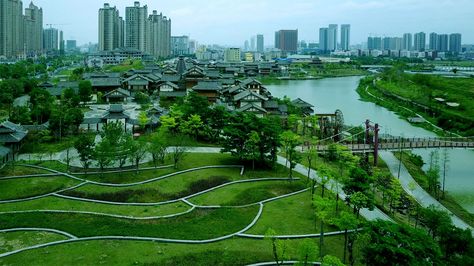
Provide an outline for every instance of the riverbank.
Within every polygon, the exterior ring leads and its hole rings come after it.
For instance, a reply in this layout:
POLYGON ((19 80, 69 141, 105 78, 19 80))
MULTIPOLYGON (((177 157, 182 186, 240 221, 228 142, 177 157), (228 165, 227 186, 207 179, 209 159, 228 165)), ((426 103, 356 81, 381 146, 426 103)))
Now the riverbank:
POLYGON ((292 81, 313 80, 319 80, 329 78, 355 77, 362 76, 369 74, 369 73, 364 71, 363 73, 354 73, 348 74, 350 73, 344 74, 334 74, 318 75, 314 76, 310 75, 304 76, 297 76, 281 77, 269 76, 258 78, 258 80, 264 84, 273 84, 280 81, 292 81))
POLYGON ((367 78, 361 81, 357 90, 363 100, 373 102, 390 110, 395 112, 402 117, 406 119, 413 117, 423 118, 429 125, 422 125, 425 123, 411 123, 414 125, 423 127, 440 135, 446 135, 448 129, 456 134, 467 136, 474 135, 474 105, 471 100, 474 96, 474 79, 465 78, 463 79, 455 79, 417 75, 410 75, 401 73, 399 77, 389 74, 384 74, 377 78, 367 78))
POLYGON ((429 131, 433 132, 439 136, 454 136, 459 137, 460 135, 456 133, 448 131, 442 128, 437 125, 437 120, 421 110, 412 110, 413 106, 405 106, 400 102, 394 100, 387 97, 377 90, 373 85, 373 78, 368 78, 361 81, 357 89, 357 93, 358 93, 362 101, 374 103, 387 109, 397 114, 401 119, 405 120, 413 126, 425 129, 429 131), (410 121, 410 118, 418 118, 425 122, 417 123, 410 121))
MULTIPOLYGON (((454 197, 450 195, 448 191, 446 191, 444 197, 441 196, 441 191, 437 194, 429 189, 428 182, 428 177, 424 170, 420 166, 415 164, 414 155, 408 152, 402 152, 402 163, 407 169, 410 174, 420 186, 434 198, 435 198, 445 207, 469 225, 474 227, 474 214, 470 213, 458 203, 454 197)), ((400 159, 400 152, 395 152, 394 154, 399 161, 400 159)))

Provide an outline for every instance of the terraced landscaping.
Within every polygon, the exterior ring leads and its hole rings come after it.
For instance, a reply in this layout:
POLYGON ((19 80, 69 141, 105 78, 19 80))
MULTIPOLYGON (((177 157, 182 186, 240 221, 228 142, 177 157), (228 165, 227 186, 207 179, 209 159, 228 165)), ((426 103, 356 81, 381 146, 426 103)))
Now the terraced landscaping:
POLYGON ((46 177, 38 177, 28 178, 14 179, 0 180, 0 201, 29 198, 59 191, 63 189, 72 187, 79 184, 81 182, 62 176, 48 176, 46 177))
MULTIPOLYGON (((177 169, 167 168, 102 174, 45 176, 0 180, 3 199, 11 199, 16 201, 0 203, 0 264, 17 265, 41 265, 53 263, 59 265, 100 264, 128 265, 133 264, 156 265, 188 265, 190 260, 195 265, 242 265, 273 260, 271 245, 268 240, 248 239, 246 235, 264 235, 270 227, 279 235, 314 234, 320 232, 314 228, 316 221, 305 176, 297 174, 293 181, 287 180, 288 172, 282 165, 273 170, 242 171, 228 155, 212 154, 203 161, 223 167, 198 169, 184 168, 177 169), (86 179, 82 182, 73 178, 86 179), (12 229, 19 232, 5 232, 12 229), (35 195, 40 198, 29 199, 35 195), (35 227, 37 231, 28 231, 35 227)), ((333 255, 341 256, 342 236, 327 236, 326 245, 333 255)), ((298 249, 303 240, 287 240, 289 258, 298 259, 298 249)), ((64 173, 64 166, 58 162, 49 161, 36 164, 64 173)), ((21 166, 19 174, 45 174, 49 171, 21 166)), ((206 166, 190 153, 190 161, 182 165, 201 167, 206 166)), ((328 226, 326 230, 335 230, 328 226)))

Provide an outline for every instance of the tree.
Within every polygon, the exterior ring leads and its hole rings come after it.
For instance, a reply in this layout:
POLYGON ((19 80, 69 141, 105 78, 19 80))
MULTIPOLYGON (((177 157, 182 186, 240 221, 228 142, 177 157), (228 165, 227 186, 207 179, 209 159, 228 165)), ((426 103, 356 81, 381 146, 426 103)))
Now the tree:
POLYGON ((339 216, 334 219, 333 222, 338 228, 339 230, 343 230, 344 232, 344 246, 343 259, 343 263, 346 263, 346 255, 348 243, 348 231, 354 229, 358 226, 359 223, 357 218, 352 214, 344 211, 339 214, 339 216))
POLYGON ((452 225, 451 219, 448 213, 444 211, 436 209, 435 205, 428 208, 422 208, 420 212, 420 223, 426 228, 427 228, 429 233, 434 240, 438 236, 443 229, 447 228, 452 225))
POLYGON ((324 256, 321 266, 344 266, 345 264, 340 261, 340 259, 334 256, 330 255, 328 255, 324 256))
POLYGON ((299 262, 295 265, 305 265, 303 266, 309 265, 318 258, 318 246, 310 239, 304 239, 300 244, 298 248, 299 258, 299 262))
POLYGON ((326 186, 333 178, 333 176, 331 172, 326 166, 321 166, 318 172, 319 176, 321 179, 321 197, 325 198, 324 197, 326 186))
POLYGON ((439 188, 440 186, 439 181, 440 177, 439 156, 438 151, 434 151, 430 153, 430 165, 428 170, 426 174, 428 181, 428 187, 429 191, 433 192, 438 197, 439 188))
POLYGON ((320 257, 321 259, 324 255, 324 251, 323 249, 324 241, 324 224, 329 222, 331 219, 332 212, 333 208, 333 203, 330 199, 317 196, 316 196, 314 200, 314 204, 313 205, 315 209, 315 213, 320 222, 320 241, 319 245, 320 257))
POLYGON ((88 169, 90 165, 90 160, 93 158, 94 154, 94 137, 89 135, 83 134, 84 135, 79 135, 78 139, 74 142, 74 147, 77 151, 79 155, 79 158, 86 174, 88 169))
POLYGON ((30 102, 32 106, 31 109, 31 114, 35 121, 41 124, 48 120, 50 115, 53 99, 49 93, 49 92, 43 89, 35 88, 30 94, 30 102))
POLYGON ((92 96, 92 85, 90 81, 88 80, 84 80, 79 82, 79 97, 82 102, 88 102, 91 100, 92 96))
POLYGON ((102 173, 103 173, 104 169, 105 168, 109 166, 113 163, 114 153, 114 147, 113 147, 106 141, 102 141, 95 146, 94 154, 94 158, 97 162, 99 166, 102 173))
POLYGON ((343 181, 343 191, 349 196, 354 193, 357 192, 368 192, 370 189, 370 183, 371 181, 367 173, 363 170, 359 168, 352 168, 349 173, 349 177, 343 181))
POLYGON ((441 229, 438 242, 442 251, 444 255, 444 260, 447 265, 474 265, 474 239, 472 235, 472 231, 468 229, 463 230, 452 225, 441 229))
POLYGON ((209 136, 211 141, 217 141, 224 127, 229 120, 230 115, 223 106, 217 106, 211 109, 210 109, 208 113, 208 117, 205 124, 209 136))
POLYGON ((305 151, 304 156, 305 157, 308 164, 308 170, 307 175, 308 181, 311 181, 311 190, 312 200, 314 197, 316 183, 316 180, 310 177, 311 170, 313 166, 312 164, 314 159, 316 159, 318 155, 317 150, 314 146, 310 145, 310 147, 305 151))
POLYGON ((399 179, 392 178, 392 179, 389 186, 388 193, 389 200, 390 204, 390 211, 391 211, 395 208, 399 207, 401 202, 401 198, 404 192, 400 182, 399 179))
POLYGON ((449 153, 447 149, 444 149, 443 152, 443 172, 442 189, 442 197, 444 200, 445 196, 445 190, 446 178, 447 172, 449 168, 449 164, 450 160, 449 157, 449 153))
POLYGON ((265 235, 265 239, 266 239, 271 242, 272 247, 272 251, 275 262, 277 266, 282 265, 285 260, 286 260, 288 256, 287 252, 288 248, 286 241, 281 240, 277 238, 276 237, 276 233, 273 229, 269 228, 266 232, 265 235))
POLYGON ((147 150, 147 146, 146 144, 142 142, 137 140, 133 140, 131 143, 130 148, 130 153, 131 157, 130 160, 136 167, 136 171, 138 175, 139 170, 139 166, 140 162, 146 154, 147 150))
POLYGON ((143 111, 139 113, 138 119, 141 130, 144 130, 148 124, 150 120, 148 117, 146 112, 143 111))
POLYGON ((286 131, 282 133, 280 137, 282 141, 282 144, 285 149, 286 156, 288 161, 290 164, 290 179, 294 178, 293 177, 293 170, 296 166, 298 162, 301 158, 297 152, 296 149, 297 145, 301 142, 299 136, 290 131, 286 131))
POLYGON ((424 231, 404 225, 394 223, 379 220, 368 224, 366 231, 368 238, 367 244, 362 248, 363 262, 370 266, 375 265, 439 265, 441 254, 439 247, 424 231))
POLYGON ((255 170, 255 160, 258 160, 259 156, 259 149, 258 144, 261 142, 260 137, 258 133, 254 131, 252 131, 248 139, 245 143, 246 151, 247 149, 246 154, 248 155, 248 159, 252 160, 252 170, 255 170))
POLYGON ((168 144, 166 140, 168 136, 164 132, 160 131, 152 134, 150 138, 150 143, 147 147, 148 151, 152 156, 152 159, 155 167, 157 167, 157 162, 164 163, 165 161, 165 157, 167 152, 168 144))
POLYGON ((371 194, 366 194, 362 192, 356 192, 352 194, 348 198, 349 203, 353 205, 353 209, 354 213, 358 216, 356 217, 359 218, 360 210, 363 208, 373 209, 374 207, 374 202, 373 195, 371 194))
POLYGON ((177 141, 173 147, 171 147, 170 155, 173 161, 174 167, 176 169, 178 168, 178 164, 182 161, 185 156, 188 149, 188 147, 186 147, 187 141, 185 137, 183 136, 177 136, 177 141))
POLYGON ((176 133, 178 125, 175 118, 171 116, 167 115, 160 117, 161 129, 162 130, 166 131, 164 132, 176 133))
POLYGON ((188 119, 183 123, 182 123, 180 127, 180 131, 183 133, 192 135, 196 140, 198 139, 200 131, 201 131, 203 127, 203 123, 200 116, 198 115, 190 115, 188 119))

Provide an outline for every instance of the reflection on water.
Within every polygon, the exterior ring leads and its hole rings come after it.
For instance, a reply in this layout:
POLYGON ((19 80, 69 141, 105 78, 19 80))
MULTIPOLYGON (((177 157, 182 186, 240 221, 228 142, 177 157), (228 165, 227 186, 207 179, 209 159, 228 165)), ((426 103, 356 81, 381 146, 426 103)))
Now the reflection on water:
MULTIPOLYGON (((395 136, 414 137, 432 137, 437 135, 429 131, 411 125, 405 120, 400 118, 394 113, 372 103, 360 101, 356 89, 359 83, 360 77, 346 77, 344 78, 336 78, 317 80, 293 81, 280 81, 266 86, 274 96, 279 97, 287 96, 293 99, 300 98, 314 105, 317 113, 333 113, 337 109, 342 110, 346 124, 355 125, 362 125, 367 118, 381 125, 381 133, 387 133, 395 136)), ((446 184, 446 188, 457 201, 470 212, 474 214, 474 167, 471 166, 474 161, 474 152, 467 150, 449 150, 450 161, 446 184)), ((428 161, 430 150, 416 150, 415 153, 421 155, 425 161, 428 161)))

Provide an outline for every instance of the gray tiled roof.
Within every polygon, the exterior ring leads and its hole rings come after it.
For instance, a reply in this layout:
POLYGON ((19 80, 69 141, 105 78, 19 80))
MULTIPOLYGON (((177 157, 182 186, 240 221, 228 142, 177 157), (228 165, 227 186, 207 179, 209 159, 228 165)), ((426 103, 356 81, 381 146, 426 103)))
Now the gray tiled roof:
POLYGON ((199 81, 197 85, 192 88, 192 90, 197 91, 218 91, 222 89, 222 85, 220 82, 208 81, 199 81))
POLYGON ((8 121, 4 121, 4 122, 0 124, 0 143, 17 143, 24 139, 27 135, 28 131, 22 127, 22 126, 8 121))
POLYGON ((187 93, 185 92, 187 91, 174 91, 170 92, 164 91, 162 92, 160 92, 160 97, 176 97, 178 98, 185 97, 187 93))
POLYGON ((263 108, 253 103, 250 103, 236 110, 239 112, 244 112, 249 110, 250 109, 254 108, 258 110, 259 112, 263 113, 267 113, 267 111, 263 108))
POLYGON ((314 107, 314 106, 305 101, 300 98, 298 98, 294 100, 293 99, 292 104, 293 104, 297 107, 302 108, 310 108, 314 107))
POLYGON ((253 92, 249 90, 246 90, 234 96, 234 101, 239 101, 251 95, 256 97, 264 101, 268 100, 267 98, 257 93, 253 92))

